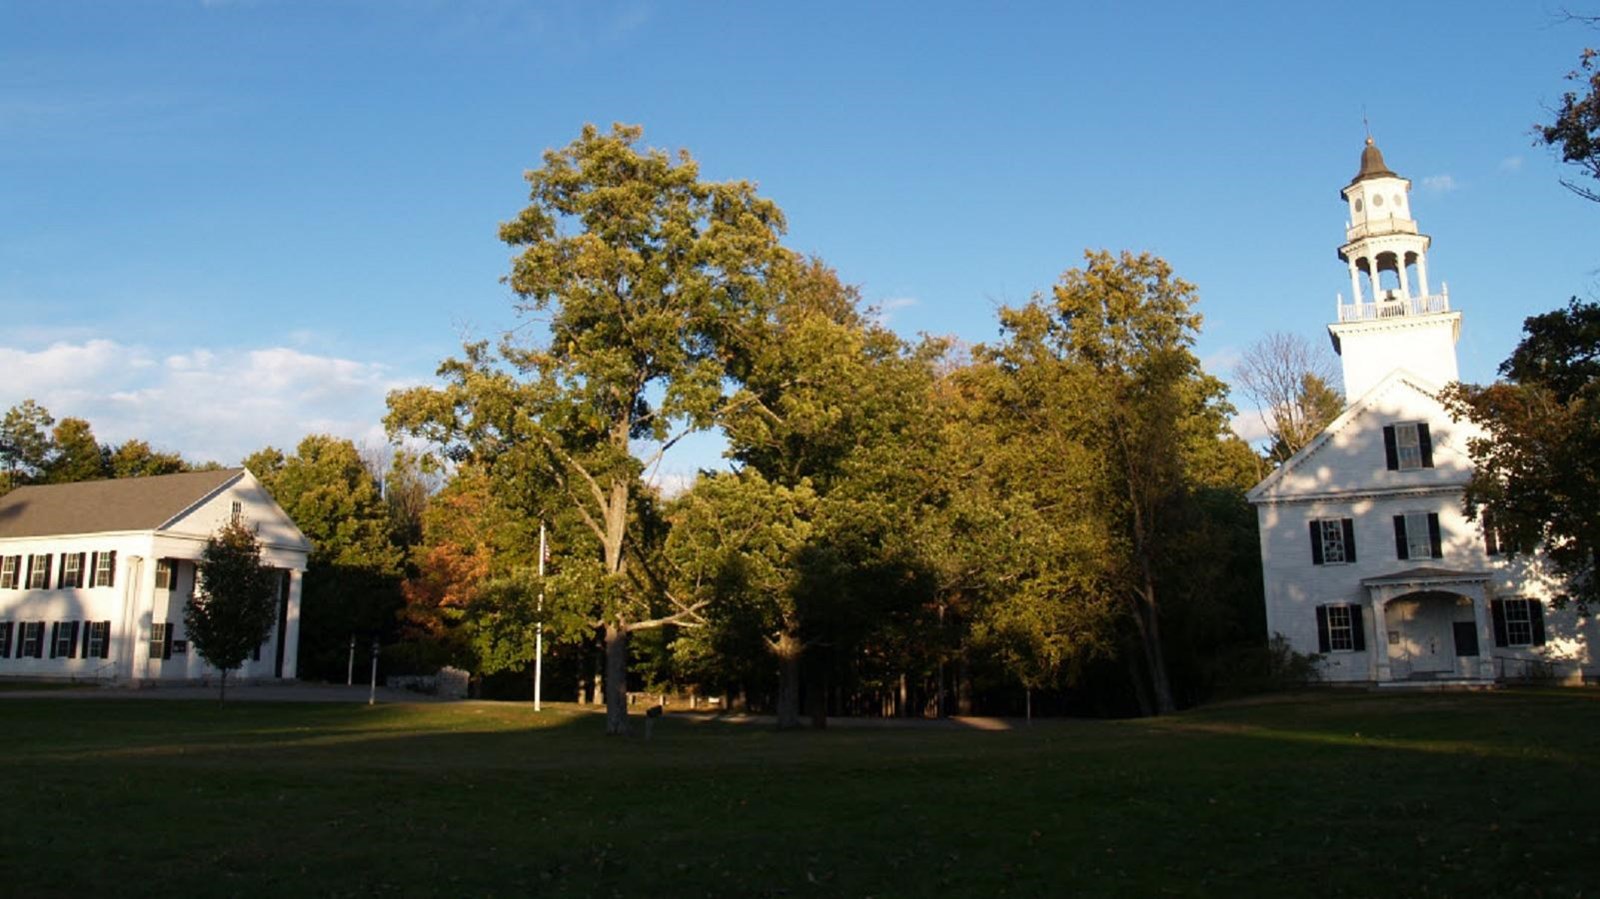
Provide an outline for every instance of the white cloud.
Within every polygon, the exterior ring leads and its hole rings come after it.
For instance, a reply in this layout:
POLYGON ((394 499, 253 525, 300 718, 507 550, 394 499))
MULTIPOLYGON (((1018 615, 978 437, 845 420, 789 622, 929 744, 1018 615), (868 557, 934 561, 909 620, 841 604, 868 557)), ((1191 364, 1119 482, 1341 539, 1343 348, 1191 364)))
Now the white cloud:
POLYGON ((201 348, 160 358, 146 348, 98 338, 77 343, 57 342, 37 351, 0 346, 0 369, 9 374, 0 387, 0 405, 8 407, 30 397, 59 417, 87 418, 102 443, 140 437, 160 449, 179 451, 192 460, 231 463, 268 444, 290 449, 306 434, 324 432, 374 443, 382 441, 381 419, 388 390, 414 383, 399 379, 382 364, 312 354, 290 348, 201 348))
POLYGON ((1512 155, 1501 160, 1498 166, 1499 171, 1506 173, 1513 173, 1520 172, 1524 164, 1524 157, 1520 155, 1512 155))
POLYGON ((1443 174, 1424 177, 1421 184, 1425 190, 1433 194, 1452 192, 1460 187, 1451 174, 1443 174))
POLYGON ((1231 427, 1235 434, 1250 444, 1255 445, 1267 440, 1269 434, 1264 417, 1259 410, 1248 410, 1235 415, 1230 422, 1231 427))
POLYGON ((879 324, 887 326, 895 310, 909 308, 918 305, 919 301, 915 298, 907 296, 897 296, 885 299, 869 307, 868 315, 879 324))
POLYGON ((1242 358, 1240 353, 1235 347, 1226 347, 1204 357, 1201 361, 1201 365, 1204 371, 1214 376, 1229 379, 1242 358))

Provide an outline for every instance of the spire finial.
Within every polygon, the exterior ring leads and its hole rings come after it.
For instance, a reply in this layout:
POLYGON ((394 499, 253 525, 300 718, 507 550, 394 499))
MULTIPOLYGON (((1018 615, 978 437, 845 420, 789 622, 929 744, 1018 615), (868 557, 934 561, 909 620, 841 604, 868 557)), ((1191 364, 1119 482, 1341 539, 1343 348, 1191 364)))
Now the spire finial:
POLYGON ((1374 144, 1371 132, 1366 107, 1363 103, 1362 110, 1363 125, 1367 144, 1370 145, 1374 144))

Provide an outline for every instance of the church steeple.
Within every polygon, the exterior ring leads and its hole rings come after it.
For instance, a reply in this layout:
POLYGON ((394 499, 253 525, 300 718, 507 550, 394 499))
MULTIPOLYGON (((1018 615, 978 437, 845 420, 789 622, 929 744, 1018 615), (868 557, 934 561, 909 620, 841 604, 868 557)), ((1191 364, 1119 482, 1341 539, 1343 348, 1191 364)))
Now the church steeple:
POLYGON ((1460 314, 1450 311, 1447 287, 1431 291, 1426 258, 1432 239, 1419 231, 1407 201, 1411 182, 1389 169, 1370 135, 1363 149, 1357 175, 1339 192, 1349 208, 1345 243, 1338 248, 1338 257, 1348 265, 1352 302, 1338 298, 1338 323, 1328 326, 1335 350, 1342 356, 1347 399, 1354 400, 1394 369, 1402 366, 1441 385, 1458 378, 1454 345, 1459 332, 1460 314))

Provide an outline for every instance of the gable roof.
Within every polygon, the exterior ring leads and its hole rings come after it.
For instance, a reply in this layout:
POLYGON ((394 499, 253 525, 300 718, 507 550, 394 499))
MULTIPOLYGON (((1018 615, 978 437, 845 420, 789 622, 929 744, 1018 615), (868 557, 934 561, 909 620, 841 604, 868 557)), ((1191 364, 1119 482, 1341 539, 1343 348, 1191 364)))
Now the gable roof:
POLYGON ((20 487, 0 498, 0 538, 128 531, 157 530, 194 505, 239 479, 244 473, 243 467, 157 476, 20 487))
POLYGON ((1358 399, 1348 405, 1343 412, 1330 423, 1315 437, 1265 478, 1247 492, 1246 497, 1249 502, 1265 501, 1269 493, 1287 477, 1288 473, 1298 468, 1323 448, 1340 432, 1361 415, 1377 404, 1378 400, 1395 384, 1401 383, 1436 403, 1442 388, 1406 369, 1398 368, 1393 370, 1358 399))

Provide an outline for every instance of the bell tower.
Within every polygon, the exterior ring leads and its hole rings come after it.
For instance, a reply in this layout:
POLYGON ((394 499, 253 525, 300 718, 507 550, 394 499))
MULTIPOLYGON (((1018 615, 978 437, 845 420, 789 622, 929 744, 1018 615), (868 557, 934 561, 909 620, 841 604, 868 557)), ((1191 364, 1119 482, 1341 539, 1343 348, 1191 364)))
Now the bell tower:
POLYGON ((1337 298, 1338 321, 1328 326, 1334 349, 1341 357, 1347 402, 1355 401, 1396 368, 1404 368, 1440 386, 1459 379, 1455 347, 1460 328, 1461 313, 1450 311, 1447 286, 1441 285, 1439 292, 1430 291, 1427 262, 1431 238, 1419 232, 1408 202, 1410 182, 1389 169, 1370 135, 1363 150, 1358 174, 1340 191, 1349 211, 1345 242, 1336 252, 1349 269, 1352 302, 1337 298))

